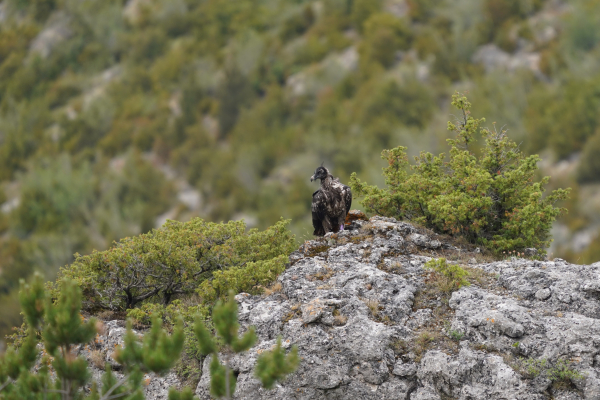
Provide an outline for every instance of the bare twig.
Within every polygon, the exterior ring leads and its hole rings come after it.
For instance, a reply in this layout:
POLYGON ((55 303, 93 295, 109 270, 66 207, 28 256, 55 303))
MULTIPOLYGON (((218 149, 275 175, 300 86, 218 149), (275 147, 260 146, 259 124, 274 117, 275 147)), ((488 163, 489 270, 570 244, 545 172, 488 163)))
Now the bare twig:
POLYGON ((100 400, 108 400, 113 397, 109 396, 119 387, 123 385, 126 381, 127 380, 127 376, 124 376, 123 378, 116 383, 102 396, 100 400))
POLYGON ((7 380, 4 384, 0 385, 0 391, 1 391, 5 388, 10 384, 13 382, 11 378, 7 378, 7 380))

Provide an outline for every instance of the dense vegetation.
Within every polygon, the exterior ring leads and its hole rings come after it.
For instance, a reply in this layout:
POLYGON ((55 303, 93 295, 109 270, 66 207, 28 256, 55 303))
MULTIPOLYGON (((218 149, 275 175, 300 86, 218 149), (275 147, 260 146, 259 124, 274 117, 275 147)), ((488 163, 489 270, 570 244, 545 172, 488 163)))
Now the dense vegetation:
MULTIPOLYGON (((382 184, 380 149, 405 145, 414 156, 421 149, 437 153, 444 144, 448 100, 455 89, 469 90, 475 113, 507 123, 525 154, 540 153, 548 160, 562 160, 576 166, 556 181, 557 185, 574 187, 568 217, 560 221, 571 232, 585 232, 600 214, 589 196, 598 183, 600 75, 600 14, 595 0, 574 0, 564 4, 541 0, 378 1, 374 0, 103 0, 3 0, 0 4, 0 328, 0 335, 18 323, 18 280, 39 269, 51 280, 61 266, 74 262, 73 254, 106 250, 114 240, 151 231, 168 218, 185 221, 197 216, 214 222, 245 218, 249 225, 264 229, 284 217, 295 221, 289 228, 298 235, 307 234, 310 224, 310 172, 323 161, 345 183, 353 170, 370 183, 382 184), (484 45, 494 45, 515 64, 477 62, 484 45), (579 163, 571 162, 580 151, 579 163)), ((599 239, 560 256, 583 262, 600 260, 599 239)))
MULTIPOLYGON (((284 270, 289 255, 296 246, 294 237, 287 228, 289 221, 280 221, 263 232, 253 229, 246 231, 244 221, 233 221, 226 223, 212 223, 195 218, 188 222, 168 221, 162 228, 134 237, 123 239, 107 250, 77 257, 73 264, 60 270, 60 276, 72 279, 84 290, 86 308, 92 310, 107 310, 120 311, 130 309, 144 302, 158 303, 166 306, 177 298, 188 297, 196 290, 200 296, 201 304, 210 304, 227 294, 229 290, 251 292, 256 292, 270 283, 284 270)), ((55 286, 54 295, 58 296, 59 288, 55 286)))
MULTIPOLYGON (((211 315, 226 313, 229 326, 237 326, 237 313, 235 319, 225 312, 230 308, 214 307, 218 302, 241 292, 261 294, 285 268, 289 255, 296 247, 295 237, 288 229, 289 221, 282 220, 262 232, 255 229, 246 230, 244 221, 231 221, 227 223, 213 223, 196 218, 186 222, 168 221, 163 227, 141 235, 123 239, 105 251, 97 251, 85 256, 76 255, 76 261, 60 270, 58 281, 47 284, 54 299, 60 298, 64 280, 77 284, 84 291, 83 309, 105 318, 128 317, 140 327, 149 327, 157 317, 172 329, 182 323, 182 340, 183 348, 181 358, 175 365, 175 372, 190 386, 197 384, 204 356, 209 353, 198 338, 197 318, 203 319, 218 332, 224 328, 211 319, 211 315)), ((265 372, 266 376, 273 376, 280 372, 265 372)), ((21 333, 27 329, 25 325, 20 328, 21 333)), ((19 335, 12 335, 18 343, 19 335)), ((272 362, 282 362, 278 357, 272 362)))
POLYGON ((555 218, 567 210, 554 206, 556 202, 567 199, 570 189, 556 189, 546 196, 542 196, 550 177, 545 177, 538 182, 534 181, 538 167, 539 155, 525 157, 515 142, 509 139, 505 130, 490 129, 480 126, 485 120, 471 117, 471 103, 460 92, 452 96, 452 104, 458 111, 459 116, 455 122, 448 122, 448 129, 456 134, 455 139, 448 139, 450 150, 449 160, 445 161, 444 152, 437 156, 423 151, 410 169, 405 150, 402 146, 383 151, 382 157, 388 164, 383 170, 387 186, 383 189, 361 182, 355 172, 351 176, 350 185, 355 195, 364 197, 361 204, 370 212, 399 219, 408 219, 440 233, 463 237, 469 242, 484 245, 497 254, 509 252, 523 252, 527 248, 536 248, 541 256, 550 243, 550 229, 555 218), (472 150, 472 144, 477 138, 480 134, 486 141, 478 157, 472 150))
MULTIPOLYGON (((141 338, 131 330, 131 322, 123 343, 114 350, 114 358, 121 365, 122 378, 116 377, 109 362, 105 363, 105 372, 100 380, 93 379, 86 360, 83 356, 73 356, 76 347, 90 345, 102 324, 94 318, 84 321, 80 313, 82 293, 76 282, 66 279, 61 280, 60 296, 55 302, 45 294, 42 276, 36 275, 31 284, 21 284, 20 300, 27 325, 26 335, 20 339, 20 346, 11 346, 7 352, 0 357, 0 396, 6 400, 20 399, 69 400, 73 399, 106 400, 118 398, 129 400, 143 400, 144 374, 151 373, 164 376, 171 369, 179 358, 184 344, 183 320, 179 319, 170 336, 166 333, 159 318, 154 318, 151 329, 141 338), (85 396, 84 385, 90 385, 89 395, 85 396), (44 352, 39 352, 39 346, 43 344, 44 352)), ((233 291, 228 301, 216 303, 213 315, 214 323, 224 345, 228 345, 236 352, 247 351, 257 339, 253 329, 248 330, 242 337, 238 338, 237 304, 233 298, 233 291)), ((211 375, 212 380, 211 391, 216 398, 230 398, 235 389, 236 379, 228 364, 221 365, 217 357, 217 347, 202 321, 201 316, 197 315, 195 326, 196 335, 204 354, 212 354, 211 375)), ((265 388, 271 388, 273 384, 295 370, 299 361, 295 347, 287 357, 279 342, 275 350, 263 352, 257 361, 257 375, 265 388)), ((190 400, 194 399, 191 388, 185 388, 181 393, 172 387, 169 392, 169 400, 190 400)))

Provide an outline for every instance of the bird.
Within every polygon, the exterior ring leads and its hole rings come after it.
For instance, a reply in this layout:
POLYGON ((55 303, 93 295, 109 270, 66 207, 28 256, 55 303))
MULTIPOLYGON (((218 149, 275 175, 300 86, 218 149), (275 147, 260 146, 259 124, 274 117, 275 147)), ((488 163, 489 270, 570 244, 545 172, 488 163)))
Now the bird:
POLYGON ((320 179, 322 184, 319 189, 313 193, 311 209, 312 213, 312 219, 314 230, 313 235, 318 236, 323 236, 330 232, 336 233, 344 230, 344 225, 346 216, 350 209, 352 200, 351 188, 341 183, 338 178, 334 178, 327 168, 322 165, 318 167, 310 178, 311 182, 320 179))

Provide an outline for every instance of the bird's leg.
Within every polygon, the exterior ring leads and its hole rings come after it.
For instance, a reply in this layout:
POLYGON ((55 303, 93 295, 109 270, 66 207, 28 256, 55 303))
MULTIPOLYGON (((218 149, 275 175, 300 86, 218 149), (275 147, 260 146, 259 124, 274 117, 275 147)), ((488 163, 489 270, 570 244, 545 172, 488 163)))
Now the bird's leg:
POLYGON ((338 223, 340 224, 340 228, 339 231, 343 231, 345 227, 346 215, 346 213, 344 213, 340 218, 339 216, 338 223))
POLYGON ((331 219, 327 216, 326 215, 322 223, 322 225, 324 230, 324 234, 326 234, 333 231, 332 226, 334 222, 330 220, 331 219))

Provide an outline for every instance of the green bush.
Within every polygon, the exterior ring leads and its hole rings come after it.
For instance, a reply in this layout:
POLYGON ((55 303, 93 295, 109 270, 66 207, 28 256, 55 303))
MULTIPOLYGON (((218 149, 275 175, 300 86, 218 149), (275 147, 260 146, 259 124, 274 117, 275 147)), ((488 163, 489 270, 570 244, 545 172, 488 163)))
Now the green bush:
MULTIPOLYGON (((156 315, 152 320, 152 328, 141 338, 131 330, 130 322, 122 345, 115 348, 114 358, 120 365, 124 377, 118 380, 107 362, 101 379, 93 379, 86 360, 80 356, 74 356, 76 348, 86 345, 93 339, 101 325, 94 317, 85 322, 80 313, 82 292, 76 283, 68 279, 61 281, 58 299, 55 303, 47 294, 40 275, 36 275, 31 284, 22 283, 19 297, 25 319, 24 337, 20 339, 18 346, 10 346, 4 355, 0 356, 0 397, 7 400, 28 399, 60 399, 65 400, 83 398, 84 386, 91 382, 90 399, 144 399, 142 379, 145 373, 166 374, 175 364, 179 358, 184 344, 184 324, 181 318, 176 319, 170 336, 161 328, 162 322, 156 315), (39 351, 42 344, 44 351, 39 351)), ((231 292, 228 303, 219 302, 215 307, 213 314, 215 328, 220 336, 223 345, 228 347, 225 367, 220 364, 217 357, 218 348, 199 315, 193 328, 200 351, 205 355, 212 354, 211 375, 211 390, 216 397, 230 396, 235 388, 235 377, 229 365, 229 355, 232 350, 238 353, 249 349, 257 340, 252 326, 241 338, 237 337, 239 327, 237 306, 231 292), (231 382, 226 390, 225 381, 231 382)), ((296 347, 286 356, 280 341, 274 350, 265 352, 259 357, 256 372, 264 387, 270 389, 274 383, 295 370, 299 361, 296 347)), ((180 399, 193 400, 191 389, 187 388, 180 393, 170 388, 169 399, 180 399)))
MULTIPOLYGON (((85 359, 80 356, 74 356, 77 347, 88 344, 96 335, 98 322, 94 318, 84 321, 80 313, 82 292, 75 283, 67 279, 61 283, 60 294, 56 302, 52 301, 46 294, 41 276, 37 275, 30 285, 22 284, 20 299, 27 328, 19 347, 11 346, 0 360, 0 397, 7 399, 66 399, 81 398, 82 390, 92 377, 85 359), (41 341, 45 351, 40 352, 41 341)), ((115 358, 122 366, 125 379, 117 380, 108 364, 102 379, 101 389, 96 382, 92 382, 91 399, 119 397, 124 398, 143 398, 142 389, 142 380, 144 372, 154 372, 160 374, 167 372, 178 358, 183 344, 182 325, 180 320, 170 337, 160 328, 160 322, 155 318, 151 331, 143 337, 143 342, 129 329, 125 339, 125 344, 116 349, 115 358)))
POLYGON ((381 9, 381 0, 352 0, 352 6, 351 13, 350 17, 356 29, 361 32, 363 31, 365 21, 368 20, 371 15, 377 12, 381 9))
POLYGON ((283 41, 287 41, 297 36, 301 35, 305 32, 312 26, 316 19, 316 17, 311 5, 306 5, 301 12, 295 14, 289 18, 285 20, 280 35, 283 41))
POLYGON ((406 20, 399 19, 392 15, 387 13, 378 13, 371 16, 364 24, 364 40, 360 47, 362 62, 377 62, 387 69, 395 63, 396 51, 401 50, 407 50, 410 45, 412 37, 410 27, 406 20))
POLYGON ((21 202, 15 211, 15 224, 18 230, 24 233, 66 232, 73 226, 73 221, 83 220, 93 196, 93 188, 92 171, 88 162, 78 166, 73 165, 71 159, 68 155, 64 154, 54 159, 40 160, 39 165, 34 165, 28 173, 22 176, 21 202))
MULTIPOLYGON (((230 399, 235 391, 236 383, 236 378, 230 364, 231 354, 240 353, 246 351, 253 346, 256 341, 255 327, 251 327, 242 336, 238 337, 239 324, 238 319, 238 308, 234 298, 234 292, 230 290, 228 302, 219 301, 213 309, 213 323, 218 337, 214 338, 201 320, 197 320, 195 326, 195 332, 199 342, 200 352, 205 355, 212 355, 212 361, 210 366, 211 382, 211 394, 217 398, 223 398, 230 399), (225 365, 221 364, 218 357, 218 351, 225 352, 225 365), (221 342, 220 347, 215 339, 221 342)), ((279 337, 275 349, 262 353, 258 358, 255 370, 255 374, 265 388, 271 389, 276 382, 282 380, 296 369, 299 361, 297 345, 293 347, 290 354, 286 356, 281 344, 281 338, 279 337)))
POLYGON ((253 229, 245 233, 244 221, 233 221, 226 223, 210 223, 198 218, 186 222, 168 221, 162 228, 134 237, 123 239, 108 250, 84 256, 76 255, 76 260, 71 266, 61 269, 61 275, 75 280, 82 288, 86 296, 85 307, 118 310, 131 308, 147 300, 157 300, 165 305, 178 296, 191 294, 201 284, 200 288, 206 302, 215 300, 228 292, 224 289, 252 290, 254 286, 266 284, 277 276, 275 271, 281 272, 287 262, 287 256, 295 247, 294 237, 287 229, 289 222, 282 220, 263 232, 253 229))
POLYGON ((600 118, 597 111, 600 106, 600 76, 580 79, 573 78, 559 88, 541 87, 531 93, 530 97, 526 123, 532 139, 528 147, 533 150, 540 150, 548 145, 560 159, 566 158, 575 152, 583 150, 587 140, 593 135, 600 125, 600 118))
POLYGON ((217 95, 219 102, 219 109, 218 116, 220 132, 220 137, 225 137, 235 125, 238 119, 242 107, 250 102, 252 95, 252 90, 250 84, 245 76, 236 68, 229 68, 226 72, 223 81, 218 90, 217 95))
POLYGON ((577 178, 580 183, 596 182, 600 182, 600 157, 597 156, 600 154, 600 128, 593 137, 591 137, 586 144, 583 150, 577 173, 577 178))
POLYGON ((305 44, 298 48, 295 54, 295 63, 299 65, 309 64, 318 62, 322 60, 328 53, 330 49, 323 39, 313 35, 309 35, 305 44))
POLYGON ((420 22, 427 22, 434 14, 436 4, 436 0, 406 0, 409 7, 409 15, 412 20, 420 22))
POLYGON ((470 284, 466 277, 470 274, 458 265, 454 264, 448 264, 445 258, 441 258, 439 259, 433 259, 425 263, 424 268, 433 270, 438 275, 438 279, 436 279, 436 283, 439 289, 444 293, 449 293, 456 290, 463 286, 469 286, 470 284))
POLYGON ((544 187, 550 177, 543 178, 538 182, 534 181, 540 156, 534 155, 526 157, 519 151, 517 144, 509 139, 504 130, 479 128, 484 119, 476 119, 470 116, 471 105, 465 97, 458 93, 453 96, 452 104, 460 111, 460 120, 448 123, 448 129, 457 133, 456 138, 447 140, 451 147, 449 161, 444 162, 445 154, 421 153, 414 166, 409 166, 404 146, 382 151, 382 157, 389 165, 383 169, 387 187, 383 189, 361 182, 353 172, 350 184, 355 195, 364 197, 362 203, 368 212, 414 221, 438 232, 465 237, 468 241, 488 246, 496 252, 534 247, 543 252, 550 242, 549 233, 553 221, 566 210, 553 206, 556 202, 567 198, 571 189, 558 189, 543 198, 544 187), (485 141, 485 145, 478 157, 471 150, 478 130, 485 141))
POLYGON ((379 121, 392 125, 397 122, 407 126, 413 126, 422 128, 426 125, 432 114, 435 107, 435 101, 431 92, 427 87, 416 80, 410 79, 401 84, 394 80, 390 80, 381 84, 374 93, 367 93, 361 108, 361 115, 364 125, 371 125, 379 121))
POLYGON ((562 358, 552 362, 545 358, 537 359, 527 358, 518 360, 517 366, 521 373, 530 378, 535 378, 539 376, 542 376, 548 379, 554 384, 567 384, 579 380, 585 379, 586 375, 572 368, 572 362, 566 360, 562 358))
POLYGON ((600 18, 597 11, 597 5, 594 1, 582 0, 572 2, 577 6, 566 18, 566 25, 565 34, 563 38, 564 44, 570 49, 574 49, 582 51, 589 51, 595 48, 600 42, 600 27, 599 29, 600 18))

